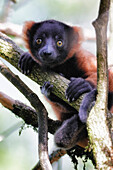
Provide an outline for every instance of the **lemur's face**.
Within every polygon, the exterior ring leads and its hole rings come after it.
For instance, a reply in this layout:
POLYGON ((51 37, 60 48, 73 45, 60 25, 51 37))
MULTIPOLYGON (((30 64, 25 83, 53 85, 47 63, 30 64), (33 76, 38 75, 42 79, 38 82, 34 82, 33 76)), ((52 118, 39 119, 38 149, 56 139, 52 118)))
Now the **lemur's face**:
POLYGON ((65 59, 69 53, 70 49, 71 49, 75 39, 74 40, 73 33, 74 32, 72 28, 72 27, 66 25, 60 22, 52 20, 48 20, 40 23, 35 23, 31 28, 28 35, 29 37, 29 45, 30 51, 34 60, 40 64, 42 66, 53 67, 62 63, 65 59))

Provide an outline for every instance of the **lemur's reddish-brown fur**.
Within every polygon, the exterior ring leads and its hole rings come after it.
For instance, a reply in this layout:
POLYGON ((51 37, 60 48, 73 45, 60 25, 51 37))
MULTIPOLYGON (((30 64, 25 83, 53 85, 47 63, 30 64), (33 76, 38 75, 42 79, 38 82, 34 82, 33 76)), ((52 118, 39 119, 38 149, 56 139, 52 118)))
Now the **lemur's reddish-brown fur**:
MULTIPOLYGON (((74 44, 72 48, 68 54, 65 60, 63 61, 65 62, 72 57, 76 52, 76 55, 75 56, 77 61, 78 67, 79 68, 84 71, 84 76, 88 77, 85 79, 87 80, 93 84, 96 88, 97 82, 97 64, 96 57, 92 54, 86 50, 82 48, 81 44, 84 38, 83 35, 82 31, 80 27, 73 27, 73 29, 77 38, 77 44, 74 44)), ((23 38, 26 44, 26 46, 31 54, 32 56, 31 50, 29 46, 29 41, 28 32, 31 28, 34 23, 33 21, 29 22, 26 22, 24 26, 23 33, 23 38)), ((58 119, 61 120, 62 118, 62 110, 66 115, 67 110, 61 106, 56 103, 54 103, 50 101, 48 101, 51 105, 58 119)), ((113 90, 113 68, 111 68, 108 70, 109 78, 109 91, 112 92, 113 90)), ((86 140, 80 141, 79 140, 78 145, 82 146, 83 147, 87 145, 87 138, 86 140)), ((113 107, 111 107, 111 112, 113 112, 113 107)), ((39 63, 40 65, 40 62, 39 63)))
POLYGON ((28 32, 31 28, 35 22, 33 21, 26 21, 23 28, 23 32, 22 37, 25 43, 26 48, 29 49, 30 52, 29 42, 28 44, 29 41, 28 32))

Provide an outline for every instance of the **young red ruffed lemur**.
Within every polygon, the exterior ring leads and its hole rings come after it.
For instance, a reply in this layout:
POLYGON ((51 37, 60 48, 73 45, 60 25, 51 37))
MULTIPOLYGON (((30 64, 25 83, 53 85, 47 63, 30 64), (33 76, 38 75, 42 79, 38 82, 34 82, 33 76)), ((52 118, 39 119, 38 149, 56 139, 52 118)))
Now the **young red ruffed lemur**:
MULTIPOLYGON (((75 101, 78 97, 84 93, 87 93, 82 102, 80 108, 79 113, 73 108, 51 93, 53 85, 52 86, 49 82, 45 82, 41 89, 42 93, 44 94, 48 101, 51 105, 56 115, 59 120, 63 121, 62 126, 56 131, 55 136, 55 141, 58 146, 68 149, 72 147, 77 144, 83 147, 87 145, 87 132, 85 128, 82 133, 78 135, 78 131, 79 127, 84 126, 86 122, 88 114, 87 110, 89 107, 91 102, 95 101, 96 95, 97 73, 97 68, 96 57, 85 49, 83 49, 81 45, 83 40, 83 36, 81 28, 76 26, 72 27, 61 22, 53 20, 48 20, 46 21, 36 23, 32 21, 26 22, 24 26, 23 33, 23 37, 29 52, 23 53, 21 57, 19 62, 19 66, 24 74, 28 74, 31 70, 34 64, 37 63, 37 67, 41 67, 43 72, 43 69, 47 71, 53 71, 62 75, 67 79, 71 80, 65 93, 67 98, 70 102, 75 101)), ((108 109, 113 111, 113 106, 112 108, 113 102, 112 96, 113 90, 113 80, 112 67, 109 70, 109 80, 108 109)))

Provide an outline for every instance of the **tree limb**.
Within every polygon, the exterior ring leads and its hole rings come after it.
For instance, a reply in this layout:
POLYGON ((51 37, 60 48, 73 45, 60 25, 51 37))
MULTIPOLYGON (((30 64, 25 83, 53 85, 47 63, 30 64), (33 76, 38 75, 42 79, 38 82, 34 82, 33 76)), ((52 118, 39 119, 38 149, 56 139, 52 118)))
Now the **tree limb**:
POLYGON ((88 132, 91 144, 92 144, 93 151, 96 162, 97 168, 100 169, 108 169, 113 168, 113 164, 112 153, 113 153, 112 146, 111 136, 109 132, 107 120, 107 107, 108 87, 108 81, 107 68, 108 70, 107 63, 107 28, 109 12, 110 4, 110 0, 101 0, 100 5, 99 14, 97 19, 93 23, 94 26, 96 30, 97 44, 97 56, 98 76, 98 85, 97 83, 98 88, 98 92, 97 99, 96 103, 94 107, 91 111, 89 116, 87 124, 88 126, 88 132))

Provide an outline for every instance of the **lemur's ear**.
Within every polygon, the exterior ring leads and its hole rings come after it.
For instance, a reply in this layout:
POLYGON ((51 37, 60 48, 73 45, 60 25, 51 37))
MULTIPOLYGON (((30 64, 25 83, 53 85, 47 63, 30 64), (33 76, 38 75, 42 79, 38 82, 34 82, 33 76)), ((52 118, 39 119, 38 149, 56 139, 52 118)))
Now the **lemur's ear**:
POLYGON ((65 60, 69 59, 70 58, 74 55, 74 53, 78 51, 81 46, 81 44, 84 40, 84 37, 83 32, 81 27, 76 26, 72 26, 73 31, 74 31, 72 35, 73 43, 72 42, 72 47, 67 56, 65 60))
POLYGON ((83 42, 84 40, 84 36, 82 28, 77 26, 73 26, 73 29, 75 33, 75 36, 79 38, 77 38, 77 43, 79 44, 83 42))
POLYGON ((29 40, 30 36, 29 37, 31 29, 35 23, 34 21, 29 21, 25 22, 25 23, 23 27, 23 37, 22 37, 25 43, 26 47, 26 48, 30 50, 29 44, 29 40))

